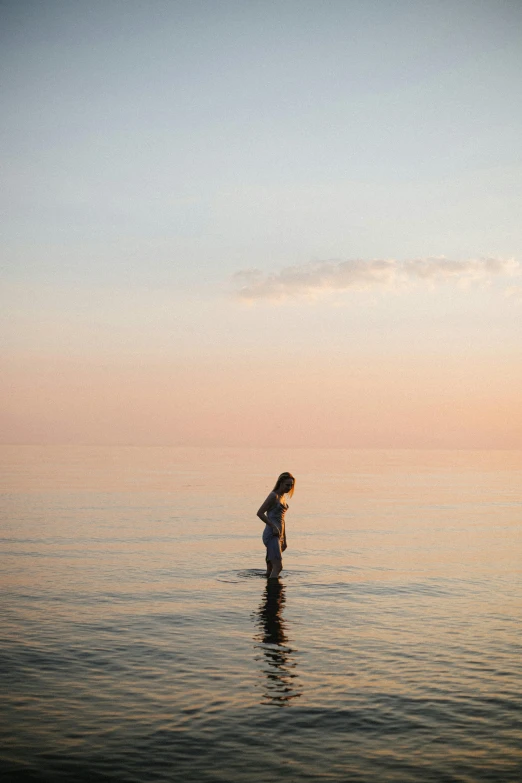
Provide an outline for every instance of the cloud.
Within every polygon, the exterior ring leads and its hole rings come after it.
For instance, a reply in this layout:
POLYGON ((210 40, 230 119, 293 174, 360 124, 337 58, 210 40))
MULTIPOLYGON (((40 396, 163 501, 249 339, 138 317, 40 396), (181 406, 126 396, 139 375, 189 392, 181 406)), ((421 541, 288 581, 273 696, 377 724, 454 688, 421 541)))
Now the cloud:
POLYGON ((235 296, 245 301, 267 300, 276 301, 292 298, 313 298, 334 292, 374 290, 388 290, 414 284, 449 283, 463 285, 474 283, 488 284, 495 278, 512 278, 522 275, 522 264, 512 259, 483 258, 463 260, 453 260, 442 257, 430 257, 403 261, 388 259, 329 261, 286 267, 275 273, 267 275, 256 269, 238 271, 233 277, 236 287, 235 296))

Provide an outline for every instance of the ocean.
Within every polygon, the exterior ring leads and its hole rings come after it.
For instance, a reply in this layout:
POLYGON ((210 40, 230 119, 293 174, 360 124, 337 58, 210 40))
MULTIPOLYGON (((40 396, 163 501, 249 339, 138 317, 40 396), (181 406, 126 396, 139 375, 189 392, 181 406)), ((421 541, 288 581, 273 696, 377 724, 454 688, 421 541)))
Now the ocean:
POLYGON ((1 450, 1 664, 0 771, 6 781, 257 783, 287 781, 432 783, 522 781, 522 451, 396 451, 374 450, 3 446, 1 450), (286 520, 288 544, 280 582, 267 584, 264 574, 263 525, 255 514, 280 472, 289 470, 297 477, 286 520))

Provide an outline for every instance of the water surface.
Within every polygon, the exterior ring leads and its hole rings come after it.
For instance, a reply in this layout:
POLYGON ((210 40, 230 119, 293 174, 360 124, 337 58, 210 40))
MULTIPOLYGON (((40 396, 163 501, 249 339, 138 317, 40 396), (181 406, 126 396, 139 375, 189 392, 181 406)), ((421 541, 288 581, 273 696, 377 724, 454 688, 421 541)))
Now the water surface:
POLYGON ((522 454, 518 452, 427 452, 389 451, 2 447, 1 609, 2 631, 0 650, 3 685, 0 770, 12 781, 276 781, 518 781, 522 778, 522 664, 520 636, 522 585, 522 454), (281 470, 291 470, 298 480, 287 518, 288 548, 279 585, 263 580, 262 524, 254 514, 281 470))

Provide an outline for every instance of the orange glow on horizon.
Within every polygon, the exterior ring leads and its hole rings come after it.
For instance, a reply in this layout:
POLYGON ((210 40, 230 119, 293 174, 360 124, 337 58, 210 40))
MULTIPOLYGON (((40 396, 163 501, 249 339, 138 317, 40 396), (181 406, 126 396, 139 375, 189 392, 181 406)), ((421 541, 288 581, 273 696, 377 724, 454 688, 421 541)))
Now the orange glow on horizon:
POLYGON ((2 437, 3 443, 72 443, 156 445, 278 445, 362 448, 518 448, 522 447, 522 368, 504 358, 435 357, 410 355, 406 356, 347 357, 344 361, 321 357, 291 357, 276 363, 271 357, 253 361, 246 358, 181 360, 173 363, 135 365, 104 361, 99 363, 60 358, 13 357, 3 368, 2 437))

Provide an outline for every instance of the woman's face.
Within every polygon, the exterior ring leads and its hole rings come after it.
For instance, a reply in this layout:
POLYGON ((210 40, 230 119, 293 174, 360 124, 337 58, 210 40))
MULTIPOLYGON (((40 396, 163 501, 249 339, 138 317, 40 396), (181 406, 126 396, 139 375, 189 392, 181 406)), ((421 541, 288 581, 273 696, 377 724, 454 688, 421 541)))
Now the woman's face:
POLYGON ((280 489, 282 494, 284 494, 288 492, 292 489, 294 482, 292 478, 286 478, 281 482, 280 489))

